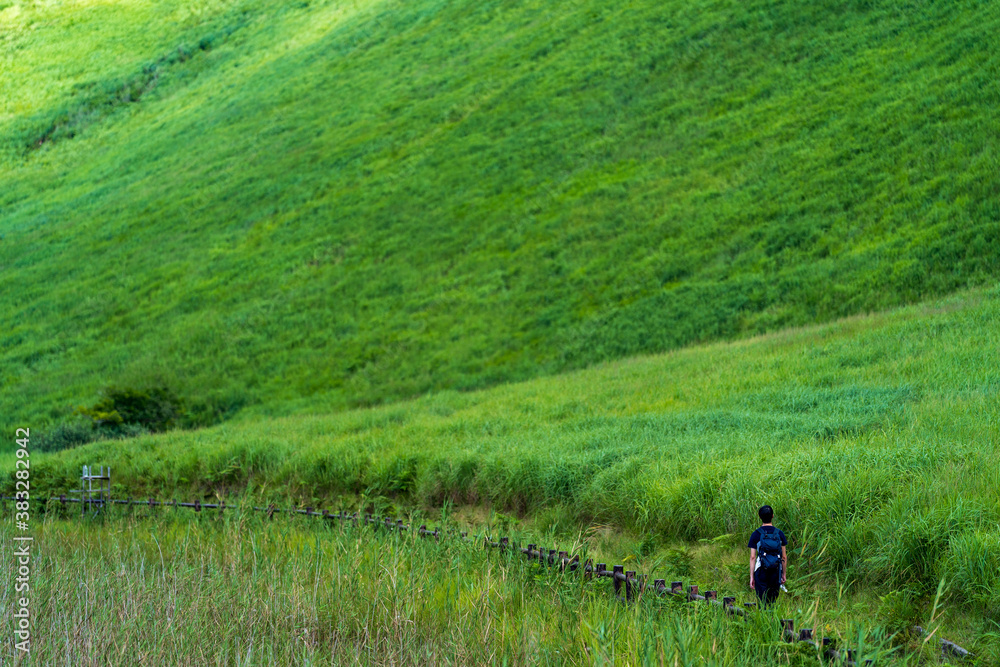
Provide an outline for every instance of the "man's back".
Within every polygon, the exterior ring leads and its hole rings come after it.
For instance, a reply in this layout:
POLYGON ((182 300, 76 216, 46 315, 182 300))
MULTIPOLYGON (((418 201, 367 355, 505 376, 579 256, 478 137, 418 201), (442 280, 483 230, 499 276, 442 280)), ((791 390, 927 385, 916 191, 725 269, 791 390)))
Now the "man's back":
POLYGON ((748 544, 750 551, 750 587, 754 589, 763 607, 777 599, 782 585, 786 581, 787 561, 787 539, 784 533, 772 525, 773 511, 769 505, 762 506, 758 512, 763 524, 751 534, 748 544))
POLYGON ((770 534, 778 543, 778 553, 774 554, 780 558, 780 547, 787 545, 787 539, 783 531, 770 524, 763 525, 752 533, 748 543, 748 547, 757 551, 755 563, 755 569, 760 568, 762 564, 761 561, 761 542, 762 538, 765 533, 770 534))

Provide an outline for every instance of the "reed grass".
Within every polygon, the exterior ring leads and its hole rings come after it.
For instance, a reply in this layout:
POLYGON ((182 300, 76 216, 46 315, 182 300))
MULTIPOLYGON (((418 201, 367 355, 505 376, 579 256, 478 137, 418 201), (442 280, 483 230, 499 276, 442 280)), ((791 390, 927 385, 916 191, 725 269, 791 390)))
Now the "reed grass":
MULTIPOLYGON (((100 521, 49 518, 35 527, 31 576, 34 638, 30 658, 20 664, 124 665, 395 664, 559 664, 690 665, 819 664, 813 649, 779 642, 778 614, 790 613, 804 623, 811 619, 790 609, 752 615, 749 622, 729 618, 714 607, 672 599, 644 598, 630 607, 614 601, 608 580, 584 582, 577 575, 556 573, 511 555, 484 551, 478 544, 435 540, 301 518, 269 521, 231 512, 222 519, 159 509, 151 519, 146 511, 115 511, 100 521)), ((917 664, 891 648, 878 628, 863 629, 853 620, 829 631, 881 665, 917 664)), ((12 658, 10 616, 0 621, 5 659, 12 658)), ((12 549, 10 529, 0 530, 0 548, 12 549)), ((1 603, 9 606, 12 590, 4 586, 1 603)))

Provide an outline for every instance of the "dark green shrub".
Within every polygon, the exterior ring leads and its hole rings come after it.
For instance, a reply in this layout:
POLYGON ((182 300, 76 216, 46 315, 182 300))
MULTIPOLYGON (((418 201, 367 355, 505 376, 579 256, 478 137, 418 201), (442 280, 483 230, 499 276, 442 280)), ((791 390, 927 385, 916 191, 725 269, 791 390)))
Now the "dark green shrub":
POLYGON ((91 419, 94 429, 110 429, 118 432, 127 425, 136 425, 154 432, 162 432, 174 427, 184 415, 183 401, 171 390, 165 387, 155 387, 143 389, 109 387, 103 391, 103 397, 92 406, 78 408, 76 412, 91 419))

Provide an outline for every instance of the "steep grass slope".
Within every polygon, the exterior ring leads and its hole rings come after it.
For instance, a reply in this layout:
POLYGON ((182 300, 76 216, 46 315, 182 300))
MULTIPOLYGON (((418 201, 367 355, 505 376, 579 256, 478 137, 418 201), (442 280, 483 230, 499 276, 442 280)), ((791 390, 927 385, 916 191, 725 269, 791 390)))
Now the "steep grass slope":
MULTIPOLYGON (((636 535, 646 553, 675 541, 720 540, 743 556, 746 536, 756 525, 756 508, 765 501, 778 508, 780 526, 790 535, 797 586, 825 582, 833 591, 845 587, 932 600, 942 577, 947 581, 946 598, 976 619, 965 635, 986 639, 1000 616, 1000 467, 997 463, 1000 411, 1000 290, 993 288, 880 315, 855 318, 734 343, 721 343, 603 365, 584 371, 470 393, 444 392, 410 402, 331 415, 251 421, 121 443, 102 443, 32 459, 32 487, 40 497, 74 488, 82 464, 111 464, 122 495, 187 498, 240 494, 249 488, 271 499, 283 496, 316 508, 388 497, 405 506, 439 507, 447 501, 530 515, 539 526, 572 534, 587 526, 604 526, 636 535)), ((742 557, 735 570, 738 584, 745 573, 742 557)))
POLYGON ((2 306, 0 414, 4 423, 55 420, 108 384, 167 384, 190 400, 195 422, 210 423, 252 404, 271 412, 364 405, 444 388, 467 389, 645 352, 820 320, 919 299, 999 276, 1000 164, 997 157, 1000 8, 992 2, 942 3, 842 0, 818 2, 642 0, 627 3, 439 0, 302 1, 42 3, 7 0, 0 10, 0 146, 0 295, 2 306))

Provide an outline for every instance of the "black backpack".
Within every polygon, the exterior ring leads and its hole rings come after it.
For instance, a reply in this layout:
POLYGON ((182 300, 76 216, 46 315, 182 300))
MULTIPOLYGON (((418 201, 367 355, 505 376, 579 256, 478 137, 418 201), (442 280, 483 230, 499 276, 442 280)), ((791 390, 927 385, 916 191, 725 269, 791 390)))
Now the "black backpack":
POLYGON ((781 559, 781 542, 778 530, 772 526, 769 531, 765 532, 764 527, 761 527, 759 540, 757 546, 757 552, 761 568, 767 570, 776 568, 780 565, 781 559))

